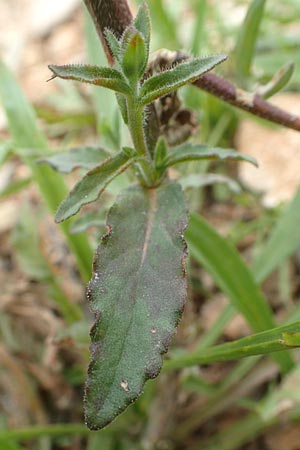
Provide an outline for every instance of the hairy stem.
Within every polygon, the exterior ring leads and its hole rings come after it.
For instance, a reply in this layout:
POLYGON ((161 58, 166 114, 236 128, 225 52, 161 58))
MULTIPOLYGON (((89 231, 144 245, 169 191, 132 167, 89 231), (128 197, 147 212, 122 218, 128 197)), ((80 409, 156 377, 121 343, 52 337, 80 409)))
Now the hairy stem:
POLYGON ((125 29, 131 22, 133 18, 129 7, 126 0, 83 0, 93 20, 110 64, 113 62, 113 57, 111 53, 104 34, 105 29, 108 28, 119 38, 121 37, 125 29))
POLYGON ((128 101, 128 124, 135 149, 141 158, 137 166, 142 178, 143 184, 149 187, 153 186, 154 182, 153 175, 152 160, 146 143, 143 126, 143 110, 137 103, 134 99, 128 101))

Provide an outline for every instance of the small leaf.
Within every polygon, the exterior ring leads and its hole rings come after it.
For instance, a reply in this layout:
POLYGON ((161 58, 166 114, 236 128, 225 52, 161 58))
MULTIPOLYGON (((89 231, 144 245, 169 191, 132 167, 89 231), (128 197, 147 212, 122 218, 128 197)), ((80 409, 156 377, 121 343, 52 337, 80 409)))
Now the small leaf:
POLYGON ((94 66, 88 65, 62 65, 64 66, 48 65, 49 69, 53 72, 53 76, 51 79, 58 77, 64 79, 68 79, 105 87, 124 94, 130 94, 130 88, 127 83, 123 76, 120 72, 116 70, 111 68, 94 66))
POLYGON ((123 95, 119 93, 116 93, 116 96, 118 103, 122 116, 123 120, 125 124, 128 124, 128 114, 126 97, 123 95))
POLYGON ((100 163, 110 155, 108 151, 102 148, 88 147, 82 147, 78 148, 75 148, 65 152, 57 153, 51 156, 37 160, 41 163, 47 163, 55 170, 62 173, 70 173, 74 170, 78 168, 83 168, 89 170, 100 163))
POLYGON ((84 232, 90 228, 93 227, 97 227, 99 232, 100 227, 101 228, 105 229, 105 208, 104 208, 100 210, 102 211, 97 210, 88 212, 86 213, 82 216, 77 218, 72 222, 70 226, 70 230, 72 234, 76 234, 84 232))
POLYGON ((229 149, 215 148, 210 148, 204 145, 185 144, 174 148, 170 151, 163 164, 166 167, 189 161, 196 160, 214 159, 219 160, 230 160, 245 161, 251 163, 256 166, 258 165, 255 159, 249 156, 240 153, 234 150, 229 149))
POLYGON ((294 62, 290 62, 279 69, 268 83, 264 85, 258 87, 255 93, 267 99, 268 98, 274 95, 284 88, 290 80, 294 72, 295 66, 294 62))
POLYGON ((162 167, 167 154, 167 144, 165 139, 162 135, 162 137, 160 137, 156 145, 156 147, 154 153, 154 159, 155 167, 158 169, 162 167))
POLYGON ((60 205, 57 211, 55 219, 56 222, 61 222, 76 214, 82 206, 97 200, 106 187, 115 177, 123 172, 131 165, 134 160, 127 148, 126 152, 122 151, 104 161, 103 163, 95 167, 86 174, 75 186, 64 201, 60 205))
POLYGON ((181 315, 186 296, 186 285, 184 263, 186 254, 183 233, 187 223, 186 208, 182 191, 178 183, 169 183, 158 188, 146 190, 141 187, 132 187, 122 193, 108 215, 108 233, 104 236, 95 256, 93 277, 88 287, 88 296, 96 321, 91 331, 91 359, 86 387, 86 402, 85 413, 88 426, 92 429, 100 429, 108 424, 139 396, 146 380, 157 376, 161 368, 162 362, 161 354, 166 352, 181 315))
POLYGON ((145 105, 151 103, 156 99, 169 93, 176 90, 187 83, 191 83, 210 70, 211 70, 218 64, 226 60, 227 56, 225 55, 218 55, 202 58, 197 58, 187 62, 182 62, 175 67, 159 74, 153 76, 144 82, 140 92, 140 104, 145 105))
POLYGON ((212 173, 206 173, 204 174, 191 174, 181 177, 179 181, 183 189, 195 188, 199 188, 210 185, 217 184, 225 184, 233 192, 237 193, 241 191, 240 184, 239 186, 238 182, 231 178, 220 174, 212 173))
POLYGON ((134 20, 133 25, 142 35, 145 41, 147 52, 149 52, 150 43, 151 31, 151 23, 149 7, 145 1, 140 7, 137 14, 136 18, 134 20))
POLYGON ((108 43, 113 56, 114 56, 116 62, 120 62, 120 44, 118 40, 111 30, 107 29, 105 31, 105 36, 108 43))
POLYGON ((145 42, 143 36, 135 29, 131 27, 128 27, 125 32, 123 38, 121 63, 123 72, 130 82, 135 83, 142 77, 146 69, 147 64, 148 60, 148 54, 145 42))

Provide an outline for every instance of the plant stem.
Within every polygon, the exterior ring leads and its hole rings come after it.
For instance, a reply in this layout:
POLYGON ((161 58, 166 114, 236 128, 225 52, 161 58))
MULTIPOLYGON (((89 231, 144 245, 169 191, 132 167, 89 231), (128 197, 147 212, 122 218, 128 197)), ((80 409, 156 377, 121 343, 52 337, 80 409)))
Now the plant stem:
POLYGON ((154 184, 154 172, 153 163, 146 143, 143 125, 143 108, 139 104, 134 94, 133 98, 128 98, 127 102, 128 112, 128 125, 131 135, 134 147, 136 151, 140 158, 137 164, 138 169, 140 173, 142 182, 146 186, 151 188, 154 184))

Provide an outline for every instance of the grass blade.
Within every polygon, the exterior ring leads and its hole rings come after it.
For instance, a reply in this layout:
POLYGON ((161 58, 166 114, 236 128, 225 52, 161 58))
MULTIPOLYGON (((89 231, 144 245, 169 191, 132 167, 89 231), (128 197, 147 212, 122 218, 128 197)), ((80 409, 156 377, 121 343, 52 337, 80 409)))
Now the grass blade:
POLYGON ((176 50, 182 46, 177 36, 177 25, 173 19, 168 13, 167 9, 166 9, 162 0, 148 0, 151 12, 152 23, 155 24, 155 31, 159 33, 162 39, 161 42, 164 42, 165 47, 172 50, 176 50))
MULTIPOLYGON (((195 214, 191 214, 190 224, 186 232, 186 237, 190 252, 194 258, 208 270, 218 285, 229 298, 231 302, 243 315, 253 330, 258 332, 275 327, 270 308, 263 294, 255 282, 248 268, 236 250, 225 241, 203 218, 195 214)), ((289 370, 293 365, 291 357, 286 352, 275 356, 281 367, 285 371, 289 370)))
POLYGON ((260 355, 285 350, 292 348, 300 347, 300 321, 295 323, 282 326, 260 333, 248 336, 232 342, 225 343, 203 351, 197 351, 165 362, 164 370, 169 371, 196 365, 205 364, 210 364, 221 361, 226 361, 235 360, 254 355, 260 355))
MULTIPOLYGON (((7 67, 0 60, 0 97, 7 116, 9 127, 13 140, 13 144, 17 147, 33 149, 39 150, 47 148, 47 144, 46 139, 40 130, 37 125, 35 114, 33 109, 25 97, 21 89, 7 67)), ((29 167, 45 201, 51 212, 55 212, 59 204, 67 193, 67 189, 61 177, 48 167, 37 165, 33 157, 24 155, 23 160, 29 167)), ((84 280, 88 280, 90 278, 92 254, 89 243, 85 235, 74 235, 70 234, 68 225, 62 223, 62 228, 71 249, 77 259, 79 270, 84 280)))
POLYGON ((254 56, 256 43, 258 38, 259 30, 263 16, 265 4, 265 0, 253 0, 247 12, 244 22, 241 26, 235 49, 236 69, 237 78, 241 86, 245 86, 245 80, 249 77, 254 56))
POLYGON ((261 283, 263 281, 287 258, 300 248, 300 234, 299 230, 300 216, 300 194, 298 191, 279 219, 270 236, 260 252, 255 259, 251 270, 253 275, 257 282, 261 283))

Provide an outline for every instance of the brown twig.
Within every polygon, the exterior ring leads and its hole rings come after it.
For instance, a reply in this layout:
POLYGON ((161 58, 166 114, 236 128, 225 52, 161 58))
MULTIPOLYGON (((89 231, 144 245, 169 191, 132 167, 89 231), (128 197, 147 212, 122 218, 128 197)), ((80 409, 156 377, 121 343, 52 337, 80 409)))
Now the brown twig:
POLYGON ((298 131, 300 131, 300 117, 289 113, 267 101, 258 95, 249 93, 238 88, 228 81, 212 73, 209 73, 198 79, 194 84, 197 87, 207 92, 232 105, 264 119, 298 131))
POLYGON ((109 63, 112 64, 113 60, 109 47, 106 41, 104 33, 106 28, 108 28, 119 38, 121 37, 125 29, 131 22, 133 18, 130 9, 126 0, 83 0, 94 22, 108 59, 109 63))
MULTIPOLYGON (((210 72, 198 79, 193 85, 238 108, 267 120, 295 130, 300 131, 300 117, 289 113, 264 100, 261 96, 254 94, 248 93, 236 87, 228 81, 210 72)), ((127 0, 84 0, 85 3, 92 17, 106 52, 109 62, 112 63, 112 56, 105 40, 104 31, 107 27, 118 36, 121 36, 125 28, 132 21, 132 15, 128 5, 127 0)), ((156 123, 153 127, 153 122, 157 119, 153 113, 148 120, 148 124, 155 136, 156 123)))

